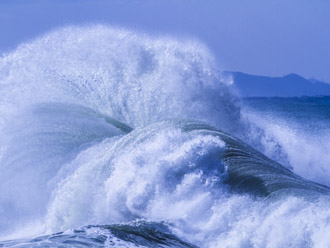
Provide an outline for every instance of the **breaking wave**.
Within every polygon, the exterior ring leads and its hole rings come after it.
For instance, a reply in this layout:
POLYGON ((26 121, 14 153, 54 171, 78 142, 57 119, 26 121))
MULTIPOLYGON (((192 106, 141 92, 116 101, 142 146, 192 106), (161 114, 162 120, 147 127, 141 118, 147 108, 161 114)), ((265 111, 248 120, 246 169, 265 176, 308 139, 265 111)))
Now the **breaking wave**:
MULTIPOLYGON (((240 99, 232 92, 229 81, 222 77, 210 52, 199 41, 179 40, 169 37, 158 37, 106 26, 62 27, 22 46, 0 58, 0 238, 7 241, 0 242, 0 246, 82 246, 101 247, 107 245, 126 247, 137 245, 148 247, 256 247, 310 246, 327 247, 330 241, 324 234, 330 230, 329 187, 306 180, 280 164, 262 154, 268 148, 258 139, 265 135, 261 127, 257 129, 242 114, 240 99)), ((280 154, 274 152, 267 154, 274 159, 280 154)))

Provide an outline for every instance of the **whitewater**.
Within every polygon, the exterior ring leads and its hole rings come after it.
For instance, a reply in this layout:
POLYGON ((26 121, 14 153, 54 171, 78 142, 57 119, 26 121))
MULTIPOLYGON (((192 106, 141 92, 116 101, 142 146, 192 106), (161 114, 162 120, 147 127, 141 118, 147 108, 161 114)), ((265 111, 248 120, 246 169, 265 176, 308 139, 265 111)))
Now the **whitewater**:
POLYGON ((193 39, 154 35, 103 25, 70 26, 51 31, 40 37, 24 43, 0 58, 0 247, 283 247, 330 247, 330 179, 330 146, 329 139, 330 117, 327 112, 330 102, 329 98, 257 99, 242 100, 236 90, 231 77, 223 74, 211 52, 202 42, 193 39))

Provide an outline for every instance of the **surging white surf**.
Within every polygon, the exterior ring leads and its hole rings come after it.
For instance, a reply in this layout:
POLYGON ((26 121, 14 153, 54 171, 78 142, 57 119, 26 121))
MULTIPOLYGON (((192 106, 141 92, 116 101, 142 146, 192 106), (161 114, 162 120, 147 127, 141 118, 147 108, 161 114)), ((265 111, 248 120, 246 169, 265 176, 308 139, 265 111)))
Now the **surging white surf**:
POLYGON ((69 163, 87 147, 92 147, 107 138, 123 135, 125 132, 113 126, 108 119, 118 121, 134 128, 140 127, 169 118, 190 118, 201 119, 227 130, 240 130, 239 109, 235 98, 217 72, 212 56, 203 45, 195 41, 186 40, 180 41, 167 37, 153 37, 125 30, 103 26, 69 27, 51 32, 40 38, 20 46, 13 52, 3 56, 0 61, 0 133, 1 183, 0 192, 2 220, 0 229, 7 232, 31 220, 38 219, 47 214, 47 209, 51 196, 61 182, 75 170, 69 163))
POLYGON ((3 236, 19 233, 25 227, 23 235, 30 235, 29 231, 38 225, 41 231, 48 233, 91 224, 108 224, 142 219, 169 223, 173 232, 182 238, 203 247, 217 247, 221 244, 234 247, 254 246, 258 247, 309 246, 313 245, 321 247, 329 244, 329 239, 321 236, 329 229, 328 198, 321 198, 314 203, 298 197, 288 196, 274 200, 259 200, 246 195, 232 194, 222 180, 226 173, 226 166, 220 159, 226 143, 219 138, 197 132, 185 133, 176 127, 177 119, 197 119, 252 143, 249 126, 242 119, 237 97, 231 93, 228 83, 222 79, 210 52, 199 42, 188 40, 178 40, 168 37, 154 37, 130 31, 104 26, 69 27, 53 31, 29 43, 24 44, 0 59, 0 231, 3 236))

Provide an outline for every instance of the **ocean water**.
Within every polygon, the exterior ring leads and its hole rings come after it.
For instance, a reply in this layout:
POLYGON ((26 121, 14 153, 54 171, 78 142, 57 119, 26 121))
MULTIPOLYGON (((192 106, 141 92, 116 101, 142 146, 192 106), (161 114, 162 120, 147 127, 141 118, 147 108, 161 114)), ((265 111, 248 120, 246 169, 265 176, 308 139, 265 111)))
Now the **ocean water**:
POLYGON ((319 97, 263 98, 248 98, 244 100, 244 113, 254 124, 263 130, 264 134, 261 140, 263 144, 264 153, 280 162, 287 167, 291 168, 294 172, 303 177, 330 186, 329 176, 330 174, 329 168, 330 154, 330 96, 321 96, 319 97), (282 154, 282 158, 276 157, 276 154, 282 154), (279 148, 281 152, 273 152, 279 148))
POLYGON ((100 25, 88 26, 71 26, 52 31, 36 39, 23 44, 0 59, 0 247, 330 247, 330 215, 330 179, 329 113, 330 97, 303 98, 255 98, 241 99, 234 89, 229 77, 224 78, 211 53, 203 44, 195 40, 149 35, 128 30, 100 25))

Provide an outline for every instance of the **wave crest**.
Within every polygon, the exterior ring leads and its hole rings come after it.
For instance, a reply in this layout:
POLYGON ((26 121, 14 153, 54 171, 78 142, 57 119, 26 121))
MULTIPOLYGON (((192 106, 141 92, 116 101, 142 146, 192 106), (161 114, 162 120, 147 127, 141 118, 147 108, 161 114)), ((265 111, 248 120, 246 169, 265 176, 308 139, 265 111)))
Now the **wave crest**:
MULTIPOLYGON (((109 116, 134 128, 143 126, 168 118, 190 118, 202 120, 213 125, 229 131, 237 127, 239 120, 239 107, 236 103, 237 99, 230 91, 226 82, 221 76, 210 53, 204 45, 196 41, 190 40, 179 40, 168 37, 147 36, 147 35, 122 29, 99 25, 83 27, 68 27, 54 31, 29 43, 19 46, 17 50, 0 59, 0 92, 3 97, 1 101, 15 105, 19 102, 21 108, 42 102, 56 102, 82 105, 109 116)), ((3 105, 0 110, 5 111, 3 105)))

